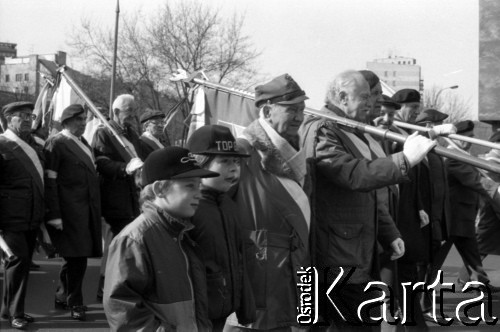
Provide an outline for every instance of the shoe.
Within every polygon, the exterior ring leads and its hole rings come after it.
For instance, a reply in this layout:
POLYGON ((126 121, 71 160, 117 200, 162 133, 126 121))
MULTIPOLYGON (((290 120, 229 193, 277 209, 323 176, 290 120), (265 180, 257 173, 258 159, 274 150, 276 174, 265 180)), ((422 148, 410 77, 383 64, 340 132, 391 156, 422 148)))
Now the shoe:
POLYGON ((27 326, 29 322, 25 319, 22 317, 18 317, 16 318, 12 318, 10 322, 11 327, 17 329, 23 329, 27 326))
POLYGON ((68 310, 69 309, 66 301, 58 300, 56 297, 54 304, 55 309, 66 310, 68 310))
POLYGON ((430 311, 426 312, 423 312, 423 316, 425 320, 425 321, 433 323, 438 323, 438 322, 439 320, 444 319, 452 318, 446 314, 443 314, 443 317, 440 316, 440 314, 437 314, 436 318, 438 321, 436 321, 432 315, 430 311))
MULTIPOLYGON (((17 317, 17 318, 21 318, 25 320, 29 323, 33 323, 35 320, 35 318, 27 314, 25 314, 21 317, 17 317)), ((10 318, 11 317, 7 314, 3 314, 2 313, 1 318, 6 320, 10 318)))
POLYGON ((72 318, 76 320, 85 321, 86 319, 86 313, 82 306, 73 306, 71 309, 71 318, 72 318))

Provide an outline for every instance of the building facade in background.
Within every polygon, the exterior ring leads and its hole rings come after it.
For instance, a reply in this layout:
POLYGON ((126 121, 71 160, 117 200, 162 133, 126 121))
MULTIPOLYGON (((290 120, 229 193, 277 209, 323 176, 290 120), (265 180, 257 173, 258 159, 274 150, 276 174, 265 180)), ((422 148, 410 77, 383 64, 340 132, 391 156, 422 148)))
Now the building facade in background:
POLYGON ((417 64, 416 59, 407 57, 394 56, 390 56, 386 58, 374 59, 373 61, 367 62, 367 69, 372 71, 377 74, 377 76, 393 89, 396 91, 407 88, 417 90, 422 94, 424 90, 423 81, 421 74, 421 67, 417 64))
MULTIPOLYGON (((54 54, 36 54, 18 57, 16 55, 15 44, 8 44, 13 46, 13 50, 11 47, 11 52, 14 56, 10 57, 4 56, 0 63, 0 91, 7 94, 12 94, 16 97, 32 100, 37 96, 45 81, 42 76, 50 76, 54 77, 58 66, 66 65, 66 53, 61 51, 54 54)), ((5 50, 1 46, 8 43, 0 43, 0 50, 5 50)), ((6 55, 8 52, 4 52, 6 55)))

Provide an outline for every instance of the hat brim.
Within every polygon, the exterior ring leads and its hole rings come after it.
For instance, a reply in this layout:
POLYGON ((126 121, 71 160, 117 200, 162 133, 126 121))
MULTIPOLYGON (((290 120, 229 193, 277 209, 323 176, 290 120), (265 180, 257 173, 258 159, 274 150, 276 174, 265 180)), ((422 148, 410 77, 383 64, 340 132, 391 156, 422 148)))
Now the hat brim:
POLYGON ((383 106, 392 107, 396 109, 394 110, 398 110, 401 109, 401 105, 397 103, 387 102, 381 102, 380 105, 383 106))
POLYGON ((157 119, 165 119, 166 116, 165 115, 161 116, 162 115, 157 115, 155 116, 149 117, 145 119, 140 120, 141 125, 142 124, 150 120, 157 119))
POLYGON ((305 95, 301 95, 291 100, 277 102, 276 104, 281 105, 289 105, 298 103, 306 100, 310 98, 305 95))
POLYGON ((186 172, 170 177, 170 179, 181 179, 197 177, 202 178, 206 178, 217 177, 221 174, 203 169, 193 169, 186 172))
POLYGON ((235 157, 239 157, 243 158, 250 157, 250 155, 249 154, 234 152, 213 152, 207 151, 209 152, 192 152, 190 153, 201 155, 206 155, 215 156, 219 155, 235 157))

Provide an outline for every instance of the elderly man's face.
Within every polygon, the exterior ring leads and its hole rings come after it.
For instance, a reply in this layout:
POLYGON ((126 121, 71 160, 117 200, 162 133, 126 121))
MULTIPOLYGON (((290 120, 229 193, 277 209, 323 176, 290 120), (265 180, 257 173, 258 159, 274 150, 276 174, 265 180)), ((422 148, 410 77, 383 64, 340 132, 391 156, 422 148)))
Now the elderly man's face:
POLYGON ((146 131, 153 135, 154 137, 159 138, 163 135, 163 128, 164 122, 162 118, 156 118, 149 120, 146 122, 145 131, 146 131))
POLYGON ((10 129, 19 136, 20 135, 27 134, 31 133, 31 129, 32 123, 35 117, 32 113, 32 110, 29 108, 24 108, 17 111, 10 115, 9 119, 8 128, 10 129))
POLYGON ((120 125, 124 126, 133 127, 137 127, 137 104, 134 102, 130 102, 123 107, 123 109, 117 110, 115 110, 117 121, 120 125))
MULTIPOLYGON (((453 142, 460 148, 466 151, 470 150, 472 143, 463 141, 461 140, 457 140, 453 139, 453 142)), ((460 135, 470 137, 474 137, 474 132, 475 131, 472 130, 468 131, 460 133, 460 135)))
POLYGON ((266 119, 274 130, 280 135, 285 138, 297 135, 300 126, 304 119, 304 115, 305 103, 303 102, 289 105, 285 105, 275 104, 271 105, 270 109, 265 116, 266 119))
POLYGON ((374 119, 380 116, 381 104, 379 104, 383 101, 382 92, 383 94, 382 89, 380 82, 378 83, 371 89, 368 104, 369 102, 369 110, 367 116, 367 121, 370 122, 374 119))
POLYGON ((378 123, 382 128, 387 129, 392 125, 394 121, 394 117, 396 110, 395 108, 390 106, 383 105, 382 104, 380 113, 381 121, 378 123))
POLYGON ((406 103, 402 104, 402 106, 399 112, 404 122, 411 123, 415 123, 416 118, 417 118, 420 113, 421 109, 420 110, 421 106, 419 102, 413 102, 409 103, 406 103))
POLYGON ((344 92, 347 94, 343 98, 344 112, 351 118, 361 122, 365 122, 369 106, 368 102, 370 97, 370 92, 368 84, 365 81, 364 84, 356 85, 347 91, 344 92))

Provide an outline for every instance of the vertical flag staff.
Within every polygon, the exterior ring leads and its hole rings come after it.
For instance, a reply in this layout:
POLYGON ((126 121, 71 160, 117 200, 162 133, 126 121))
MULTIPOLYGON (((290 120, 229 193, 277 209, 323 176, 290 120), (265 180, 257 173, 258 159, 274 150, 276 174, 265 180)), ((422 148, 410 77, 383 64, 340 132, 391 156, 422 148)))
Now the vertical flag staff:
POLYGON ((118 31, 119 17, 120 9, 119 4, 119 0, 117 0, 116 11, 115 26, 114 47, 113 59, 112 68, 111 84, 110 93, 110 99, 109 116, 112 120, 113 116, 113 113, 112 106, 114 98, 115 83, 116 71, 117 52, 118 36, 118 31))

